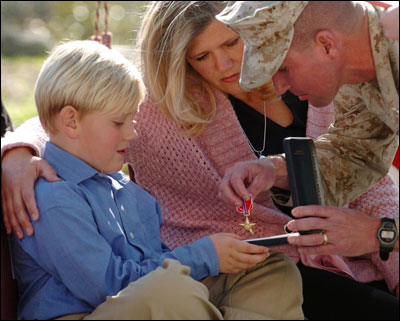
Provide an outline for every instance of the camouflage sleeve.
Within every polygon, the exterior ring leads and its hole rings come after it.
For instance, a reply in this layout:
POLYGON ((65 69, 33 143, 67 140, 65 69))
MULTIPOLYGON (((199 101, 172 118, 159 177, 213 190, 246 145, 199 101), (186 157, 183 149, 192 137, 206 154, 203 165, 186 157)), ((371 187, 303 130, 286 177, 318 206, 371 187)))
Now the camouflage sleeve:
POLYGON ((386 175, 393 160, 398 144, 398 132, 388 126, 371 110, 371 106, 367 107, 363 100, 362 89, 360 85, 347 85, 342 87, 334 101, 335 111, 335 121, 330 127, 327 134, 318 137, 315 142, 327 205, 342 206, 349 203, 368 190, 386 175))

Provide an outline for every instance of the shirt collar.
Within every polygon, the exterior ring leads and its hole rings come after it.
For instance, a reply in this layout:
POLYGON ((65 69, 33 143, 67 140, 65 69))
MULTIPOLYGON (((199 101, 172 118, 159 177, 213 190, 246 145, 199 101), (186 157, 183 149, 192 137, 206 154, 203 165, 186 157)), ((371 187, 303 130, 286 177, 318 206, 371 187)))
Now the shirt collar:
POLYGON ((48 141, 46 142, 45 149, 43 153, 43 157, 55 170, 58 176, 65 180, 78 184, 87 179, 92 177, 96 174, 100 174, 100 172, 93 168, 82 160, 48 141))

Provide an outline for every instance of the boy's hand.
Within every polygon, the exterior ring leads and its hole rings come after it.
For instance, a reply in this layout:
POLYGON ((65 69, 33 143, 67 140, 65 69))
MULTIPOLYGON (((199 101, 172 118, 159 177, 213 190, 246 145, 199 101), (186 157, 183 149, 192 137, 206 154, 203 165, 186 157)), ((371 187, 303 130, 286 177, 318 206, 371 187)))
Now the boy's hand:
POLYGON ((229 233, 218 233, 210 236, 211 239, 215 247, 218 256, 220 273, 236 273, 252 267, 258 263, 264 261, 269 255, 269 251, 267 247, 250 244, 241 240, 241 237, 235 234, 229 233))

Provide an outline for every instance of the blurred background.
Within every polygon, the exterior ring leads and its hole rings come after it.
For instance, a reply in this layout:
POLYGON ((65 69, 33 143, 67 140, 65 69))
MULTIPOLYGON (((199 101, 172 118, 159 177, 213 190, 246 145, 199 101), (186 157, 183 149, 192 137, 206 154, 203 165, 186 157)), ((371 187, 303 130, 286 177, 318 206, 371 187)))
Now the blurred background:
MULTIPOLYGON (((33 97, 34 85, 42 64, 53 47, 63 41, 74 40, 85 40, 95 33, 96 11, 99 1, 1 1, 1 97, 4 105, 11 117, 14 128, 18 127, 23 121, 37 115, 33 97)), ((99 34, 105 29, 105 15, 104 2, 108 7, 108 30, 112 32, 112 48, 121 52, 131 60, 135 54, 133 48, 140 20, 146 8, 147 1, 100 1, 99 34)))

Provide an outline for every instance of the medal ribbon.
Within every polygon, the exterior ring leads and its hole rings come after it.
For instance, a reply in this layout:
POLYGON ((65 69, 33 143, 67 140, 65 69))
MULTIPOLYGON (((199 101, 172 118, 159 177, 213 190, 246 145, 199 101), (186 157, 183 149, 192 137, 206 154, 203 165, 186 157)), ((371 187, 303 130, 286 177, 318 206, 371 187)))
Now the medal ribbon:
POLYGON ((253 206, 253 200, 251 196, 250 199, 246 201, 244 200, 242 201, 242 205, 236 208, 236 209, 238 213, 250 215, 251 210, 252 212, 253 206))

